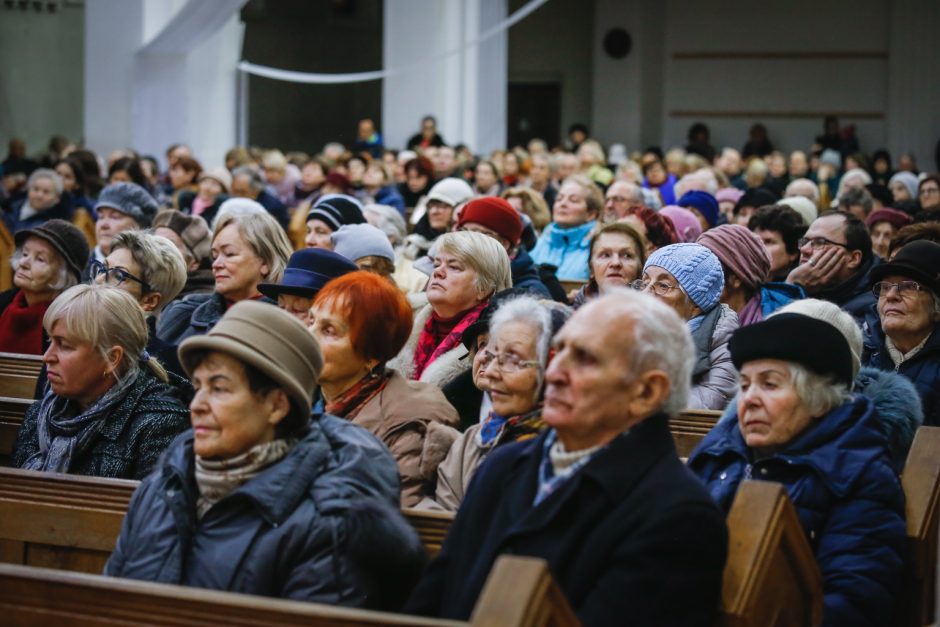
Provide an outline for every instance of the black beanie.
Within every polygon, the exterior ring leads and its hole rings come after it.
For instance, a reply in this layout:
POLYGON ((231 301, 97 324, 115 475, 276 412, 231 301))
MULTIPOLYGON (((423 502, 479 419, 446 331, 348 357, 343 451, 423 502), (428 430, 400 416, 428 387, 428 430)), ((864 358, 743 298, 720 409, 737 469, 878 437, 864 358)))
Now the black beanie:
POLYGON ((732 335, 729 346, 733 363, 738 370, 747 362, 759 359, 777 359, 796 363, 817 374, 833 377, 837 382, 852 386, 852 352, 844 335, 833 325, 806 315, 794 313, 784 313, 771 316, 763 321, 740 328, 732 335))
POLYGON ((49 243, 61 255, 69 270, 79 282, 90 255, 90 248, 87 240, 81 230, 69 222, 59 219, 51 219, 38 226, 17 232, 15 236, 16 247, 22 246, 28 237, 35 236, 49 243))
POLYGON ((346 195, 335 194, 322 197, 308 213, 307 220, 318 219, 325 223, 335 232, 345 225, 366 223, 359 201, 346 195))

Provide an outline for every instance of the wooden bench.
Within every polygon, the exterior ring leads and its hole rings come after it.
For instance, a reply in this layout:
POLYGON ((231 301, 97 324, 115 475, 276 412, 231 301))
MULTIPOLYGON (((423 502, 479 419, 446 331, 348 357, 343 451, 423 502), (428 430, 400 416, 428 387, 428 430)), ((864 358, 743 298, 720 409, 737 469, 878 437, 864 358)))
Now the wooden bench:
POLYGON ((294 625, 340 627, 388 625, 393 626, 440 626, 573 627, 579 624, 566 600, 553 581, 544 560, 504 555, 493 567, 469 622, 450 621, 245 595, 240 594, 13 565, 0 565, 0 609, 6 626, 71 625, 234 625, 241 626, 294 625))
POLYGON ((0 465, 9 465, 9 460, 27 408, 34 402, 30 399, 6 397, 0 397, 0 465))
MULTIPOLYGON (((132 494, 138 485, 137 481, 110 479, 0 468, 0 562, 100 574, 114 546, 132 494)), ((415 529, 430 554, 436 555, 454 517, 450 514, 406 509, 402 512, 415 529)))
POLYGON ((686 409, 677 416, 669 420, 669 427, 676 447, 677 453, 680 458, 686 459, 715 425, 723 413, 719 411, 686 409))
POLYGON ((0 352, 0 396, 29 399, 33 399, 38 376, 42 365, 42 356, 0 352))

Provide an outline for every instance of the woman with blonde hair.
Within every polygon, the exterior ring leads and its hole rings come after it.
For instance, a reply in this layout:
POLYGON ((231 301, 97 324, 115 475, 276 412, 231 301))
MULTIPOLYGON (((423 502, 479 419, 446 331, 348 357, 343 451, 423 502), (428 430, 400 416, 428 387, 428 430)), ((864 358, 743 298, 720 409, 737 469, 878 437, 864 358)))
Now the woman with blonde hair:
POLYGON ((47 310, 43 322, 52 343, 42 358, 47 369, 48 389, 44 396, 27 410, 13 450, 13 466, 25 469, 128 479, 141 479, 147 475, 163 451, 177 435, 188 428, 188 413, 167 384, 167 374, 163 367, 145 351, 149 333, 143 311, 135 299, 125 291, 105 285, 76 285, 59 296, 47 310))
POLYGON ((572 175, 565 180, 560 189, 553 208, 553 221, 545 228, 536 245, 530 253, 535 263, 554 266, 559 280, 587 280, 591 236, 603 209, 604 201, 600 190, 589 177, 581 175, 572 175))

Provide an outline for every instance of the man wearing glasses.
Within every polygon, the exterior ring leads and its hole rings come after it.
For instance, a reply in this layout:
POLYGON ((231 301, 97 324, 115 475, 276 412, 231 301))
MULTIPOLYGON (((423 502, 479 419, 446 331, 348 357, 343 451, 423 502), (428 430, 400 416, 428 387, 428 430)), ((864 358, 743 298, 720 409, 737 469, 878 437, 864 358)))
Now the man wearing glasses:
POLYGON ((876 301, 870 290, 870 273, 876 262, 869 233, 863 222, 853 215, 837 211, 829 211, 821 215, 811 224, 804 237, 799 240, 800 264, 788 275, 787 282, 801 286, 810 296, 832 302, 852 315, 858 321, 862 321, 866 310, 876 301))
POLYGON ((607 190, 605 199, 604 216, 604 222, 614 222, 629 215, 632 209, 645 206, 644 198, 640 187, 628 181, 615 181, 607 190))

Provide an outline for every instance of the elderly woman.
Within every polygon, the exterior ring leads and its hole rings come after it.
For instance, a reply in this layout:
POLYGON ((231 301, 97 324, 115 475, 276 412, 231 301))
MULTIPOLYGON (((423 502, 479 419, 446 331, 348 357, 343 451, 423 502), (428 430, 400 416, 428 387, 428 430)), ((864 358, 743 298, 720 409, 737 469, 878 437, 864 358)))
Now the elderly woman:
MULTIPOLYGON (((157 201, 143 188, 133 183, 120 182, 106 186, 99 196, 95 206, 97 217, 95 225, 96 245, 92 252, 91 261, 102 262, 110 253, 112 238, 119 233, 125 231, 150 228, 153 219, 159 209, 157 201)), ((86 269, 85 278, 89 278, 90 266, 86 269)))
POLYGON ((320 290, 331 280, 358 269, 356 265, 345 257, 333 251, 316 248, 309 248, 294 252, 289 259, 280 283, 262 283, 258 285, 258 290, 267 297, 275 301, 280 309, 287 311, 306 326, 310 321, 309 313, 314 299, 320 290))
POLYGON ((211 251, 212 234, 206 221, 200 216, 190 216, 174 210, 164 210, 157 214, 152 224, 154 234, 164 237, 171 241, 182 255, 187 270, 186 283, 178 296, 182 297, 195 293, 207 293, 213 291, 214 281, 211 266, 212 262, 211 251))
POLYGON ((405 242, 407 234, 407 227, 404 219, 395 208, 385 205, 371 204, 365 206, 363 213, 368 223, 374 226, 384 233, 392 247, 395 259, 395 269, 391 277, 404 293, 409 295, 423 293, 428 280, 428 275, 414 267, 413 262, 405 253, 405 242))
POLYGON ((430 384, 407 380, 394 370, 386 369, 385 363, 398 353, 408 338, 412 320, 411 309, 404 296, 392 283, 372 273, 360 271, 345 275, 328 284, 317 296, 310 313, 310 329, 323 351, 324 366, 319 381, 325 412, 348 420, 368 430, 386 444, 397 461, 401 478, 401 505, 411 507, 433 492, 435 472, 454 437, 439 425, 457 426, 457 413, 438 388, 430 384))
POLYGON ((412 223, 416 219, 414 231, 407 239, 406 254, 412 259, 418 259, 427 254, 436 239, 451 229, 456 220, 456 211, 475 196, 474 191, 464 180, 454 177, 448 177, 437 182, 430 190, 427 196, 426 205, 417 207, 411 217, 412 223))
POLYGON ((875 310, 868 313, 865 318, 866 337, 863 364, 882 370, 893 370, 909 378, 917 387, 924 408, 924 424, 940 427, 940 277, 936 274, 940 264, 940 244, 927 241, 916 241, 903 246, 890 262, 878 265, 872 270, 873 292, 878 299, 875 310))
POLYGON ((713 497, 727 512, 741 481, 753 479, 781 482, 786 487, 823 575, 824 591, 823 626, 893 624, 895 602, 901 590, 907 548, 903 492, 888 455, 888 442, 880 423, 881 419, 868 397, 848 394, 852 384, 851 350, 845 337, 831 324, 797 313, 781 313, 735 332, 730 349, 734 363, 741 371, 740 390, 732 420, 720 421, 692 454, 687 465, 700 477, 713 497))
POLYGON ((223 167, 200 172, 197 178, 197 187, 196 191, 183 190, 177 197, 178 209, 189 215, 201 216, 208 224, 212 223, 222 204, 228 197, 232 184, 232 177, 229 171, 223 167))
POLYGON ((395 609, 421 567, 421 546, 398 512, 398 485, 394 462, 386 449, 367 433, 329 414, 310 419, 310 407, 323 361, 318 345, 303 326, 287 313, 257 302, 239 302, 207 335, 190 338, 180 348, 180 359, 191 376, 196 393, 189 407, 192 429, 174 441, 156 469, 135 491, 105 575, 316 602, 395 609), (379 568, 386 568, 396 576, 383 578, 379 568))
POLYGON ((805 294, 800 286, 781 282, 769 282, 772 259, 768 249, 757 235, 746 228, 736 224, 727 224, 708 230, 699 237, 697 242, 712 251, 718 258, 723 268, 725 280, 720 302, 729 306, 738 316, 740 327, 760 321, 781 307, 794 300, 803 298, 805 294))
POLYGON ((531 252, 532 259, 538 264, 547 264, 555 267, 559 280, 585 280, 589 278, 588 265, 590 246, 590 237, 604 204, 603 197, 598 187, 588 178, 582 175, 572 175, 565 180, 560 189, 553 207, 553 221, 545 228, 536 245, 531 252))
POLYGON ((143 312, 138 303, 127 292, 104 285, 76 285, 60 295, 47 310, 42 323, 52 342, 42 358, 47 369, 48 389, 43 398, 28 409, 17 437, 12 456, 13 466, 25 469, 140 480, 147 475, 173 438, 186 429, 186 411, 167 384, 167 374, 159 363, 147 357, 145 350, 148 334, 143 312))
POLYGON ((189 336, 204 334, 215 325, 229 307, 236 302, 263 298, 257 286, 263 282, 279 282, 291 253, 291 249, 284 231, 271 215, 263 211, 259 213, 222 213, 214 233, 211 248, 215 290, 208 294, 194 294, 173 303, 164 311, 157 325, 157 335, 166 342, 177 345, 189 336))
POLYGON ((631 225, 621 222, 617 222, 603 226, 591 239, 589 266, 589 282, 579 289, 572 300, 572 306, 577 309, 589 299, 605 293, 611 289, 630 286, 639 278, 646 259, 643 237, 631 225))
POLYGON ((64 191, 64 185, 62 179, 56 171, 51 169, 41 168, 34 171, 30 176, 27 182, 27 195, 22 200, 14 202, 9 212, 3 215, 3 219, 10 233, 14 234, 19 231, 36 227, 51 219, 71 220, 72 209, 71 202, 63 197, 64 191))
POLYGON ((401 352, 389 364, 410 378, 442 387, 471 366, 465 358, 469 351, 460 343, 464 330, 475 322, 493 294, 511 286, 511 279, 509 258, 505 250, 494 238, 478 233, 462 231, 442 235, 435 243, 431 251, 434 269, 427 290, 428 304, 415 317, 412 333, 401 352))
POLYGON ((456 512, 473 475, 488 454, 498 446, 533 438, 545 427, 541 417, 544 377, 552 337, 568 318, 569 308, 546 301, 539 301, 528 294, 505 300, 496 310, 489 322, 488 342, 480 351, 478 358, 481 382, 492 401, 491 410, 483 421, 468 428, 454 443, 445 459, 438 468, 434 503, 425 502, 426 507, 456 512))
POLYGON ((899 230, 913 222, 913 218, 906 213, 890 208, 883 208, 874 211, 865 218, 865 224, 869 229, 871 236, 873 251, 877 256, 884 260, 888 259, 892 241, 899 230))
POLYGON ((679 243, 679 236, 672 221, 662 214, 647 207, 635 207, 630 209, 627 216, 620 220, 633 227, 645 239, 645 251, 648 256, 658 249, 672 244, 679 243))
POLYGON ((340 194, 326 194, 320 198, 307 214, 307 234, 304 245, 309 248, 320 248, 328 250, 332 249, 331 235, 342 226, 349 224, 361 224, 366 222, 362 212, 362 205, 355 197, 340 194))
POLYGON ((729 306, 719 303, 724 287, 724 273, 719 259, 707 248, 699 244, 681 243, 659 249, 648 258, 644 267, 642 278, 633 284, 636 289, 652 292, 657 298, 673 308, 688 325, 696 350, 696 360, 692 374, 692 385, 688 399, 688 408, 722 410, 736 391, 737 373, 731 361, 728 345, 731 335, 739 326, 737 315, 729 306))
POLYGON ((385 278, 393 284, 397 285, 393 277, 395 270, 395 253, 387 236, 377 228, 370 224, 344 225, 332 235, 333 250, 355 264, 359 269, 374 273, 385 278))
POLYGON ((918 178, 915 174, 905 171, 901 171, 894 174, 890 179, 888 185, 893 197, 894 203, 900 203, 906 201, 916 201, 918 189, 918 178))
POLYGON ((19 231, 15 236, 16 250, 11 261, 14 269, 13 288, 0 294, 0 351, 16 353, 39 355, 45 351, 48 340, 43 331, 43 317, 53 300, 66 289, 78 283, 89 255, 89 247, 81 231, 70 223, 54 218, 34 228, 19 231))

